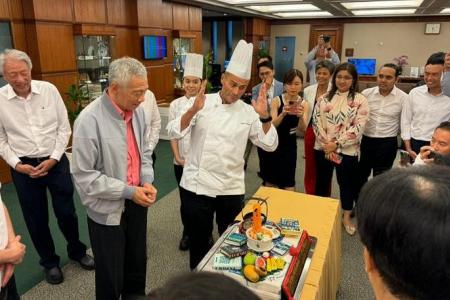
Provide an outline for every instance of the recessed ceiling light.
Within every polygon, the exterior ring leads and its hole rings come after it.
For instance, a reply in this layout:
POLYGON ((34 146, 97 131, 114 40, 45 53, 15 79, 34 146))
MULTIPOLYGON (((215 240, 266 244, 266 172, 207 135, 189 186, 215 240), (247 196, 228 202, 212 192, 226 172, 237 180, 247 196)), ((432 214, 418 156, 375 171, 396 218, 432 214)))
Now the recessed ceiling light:
POLYGON ((350 11, 355 15, 360 16, 381 15, 397 15, 414 14, 416 10, 417 9, 382 9, 378 10, 354 10, 350 11))
POLYGON ((419 7, 423 1, 424 0, 400 0, 398 1, 377 1, 355 2, 345 2, 341 3, 344 7, 350 10, 354 9, 358 9, 381 8, 388 8, 411 7, 419 7))
POLYGON ((316 11, 312 12, 293 12, 279 13, 273 14, 282 17, 317 17, 328 16, 332 16, 332 14, 327 11, 316 11))
MULTIPOLYGON (((274 0, 217 0, 217 1, 226 3, 227 4, 239 5, 244 4, 250 4, 271 3, 275 3, 280 1, 274 0)), ((285 0, 282 2, 300 2, 303 0, 285 0)))
POLYGON ((246 8, 258 11, 267 13, 278 12, 283 12, 304 11, 311 11, 320 10, 319 8, 311 4, 289 4, 285 5, 268 5, 250 6, 246 6, 246 8))
POLYGON ((446 14, 450 14, 450 8, 445 8, 439 13, 446 14))

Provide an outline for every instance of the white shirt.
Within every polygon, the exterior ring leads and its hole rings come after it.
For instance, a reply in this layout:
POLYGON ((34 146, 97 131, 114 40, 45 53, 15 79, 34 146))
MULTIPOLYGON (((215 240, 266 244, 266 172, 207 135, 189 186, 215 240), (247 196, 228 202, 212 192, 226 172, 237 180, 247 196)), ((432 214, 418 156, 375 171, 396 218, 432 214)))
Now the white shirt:
POLYGON ((150 124, 148 124, 150 129, 149 136, 149 140, 150 148, 153 152, 159 140, 159 136, 161 128, 161 119, 159 111, 155 97, 153 93, 148 89, 145 94, 145 101, 141 104, 145 106, 145 111, 150 112, 150 124))
POLYGON ((365 128, 364 135, 375 138, 394 137, 398 135, 400 126, 400 118, 404 102, 407 101, 408 95, 395 86, 390 93, 386 96, 380 94, 378 85, 375 87, 366 89, 361 92, 368 100, 369 108, 369 118, 365 128))
POLYGON ((63 101, 56 87, 49 82, 32 80, 31 85, 31 92, 26 99, 21 97, 17 96, 13 89, 9 84, 0 88, 0 154, 9 165, 14 168, 20 161, 19 157, 27 156, 30 157, 44 157, 48 156, 59 161, 64 152, 69 140, 71 132, 67 111, 63 101))
POLYGON ((187 128, 181 132, 181 116, 174 120, 168 125, 170 138, 182 138, 186 133, 191 132, 191 146, 186 163, 183 170, 183 174, 180 185, 184 188, 199 195, 206 195, 214 197, 218 195, 240 195, 245 193, 244 170, 244 153, 248 139, 266 151, 274 151, 278 145, 278 136, 273 124, 265 135, 258 115, 251 106, 239 100, 231 104, 223 104, 220 94, 207 94, 203 109, 196 114, 187 128))
POLYGON ((405 101, 401 116, 401 136, 403 140, 409 140, 413 138, 417 140, 430 141, 433 133, 435 129, 441 122, 450 120, 450 97, 446 96, 442 93, 436 96, 429 93, 426 85, 414 88, 410 92, 406 102, 405 101))
MULTIPOLYGON (((168 132, 170 130, 169 127, 170 122, 171 122, 184 114, 188 109, 192 107, 193 103, 194 103, 195 97, 189 98, 189 99, 185 96, 178 98, 171 102, 169 110, 169 116, 167 128, 168 132)), ((190 146, 190 132, 189 132, 181 138, 177 140, 178 144, 178 148, 181 159, 186 160, 189 152, 190 146)), ((173 163, 178 165, 174 158, 173 163)))

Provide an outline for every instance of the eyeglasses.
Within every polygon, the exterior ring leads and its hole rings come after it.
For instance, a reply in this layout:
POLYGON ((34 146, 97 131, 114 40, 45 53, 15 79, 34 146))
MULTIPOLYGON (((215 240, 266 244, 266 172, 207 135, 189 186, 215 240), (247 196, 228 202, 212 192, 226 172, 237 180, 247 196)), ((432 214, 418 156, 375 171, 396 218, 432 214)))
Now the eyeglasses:
POLYGON ((336 76, 336 80, 342 80, 349 81, 353 80, 353 77, 349 76, 336 76))
POLYGON ((271 75, 271 71, 266 71, 268 72, 263 72, 259 73, 259 76, 263 77, 270 76, 271 75))

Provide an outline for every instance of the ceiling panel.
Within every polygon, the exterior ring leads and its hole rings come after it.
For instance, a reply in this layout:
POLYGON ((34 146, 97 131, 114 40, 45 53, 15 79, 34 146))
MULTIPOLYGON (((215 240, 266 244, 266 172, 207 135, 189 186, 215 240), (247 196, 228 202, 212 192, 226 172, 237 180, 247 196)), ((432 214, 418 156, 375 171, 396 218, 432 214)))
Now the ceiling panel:
MULTIPOLYGON (((380 15, 395 16, 406 16, 417 15, 421 16, 444 15, 450 15, 450 0, 388 0, 384 1, 378 0, 374 1, 364 0, 287 0, 283 1, 269 0, 190 0, 189 3, 197 5, 206 9, 233 16, 258 16, 267 18, 278 19, 314 18, 321 17, 331 18, 336 17, 379 17, 380 15)), ((174 2, 186 2, 183 0, 175 0, 174 2)))

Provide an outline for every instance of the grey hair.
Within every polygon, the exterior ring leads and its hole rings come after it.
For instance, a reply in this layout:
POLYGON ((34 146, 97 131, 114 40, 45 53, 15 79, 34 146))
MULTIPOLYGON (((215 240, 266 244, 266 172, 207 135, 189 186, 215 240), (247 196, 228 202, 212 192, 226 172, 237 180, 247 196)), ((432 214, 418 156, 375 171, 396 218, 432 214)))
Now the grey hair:
POLYGON ((133 76, 141 77, 143 78, 147 78, 147 72, 144 65, 136 59, 129 57, 124 57, 117 59, 112 62, 109 67, 109 81, 110 85, 115 82, 121 85, 127 85, 131 80, 133 76))
POLYGON ((0 53, 0 74, 4 75, 4 64, 6 60, 6 59, 10 58, 24 61, 28 66, 31 71, 32 67, 32 63, 30 57, 25 52, 15 49, 7 49, 2 53, 0 53))

